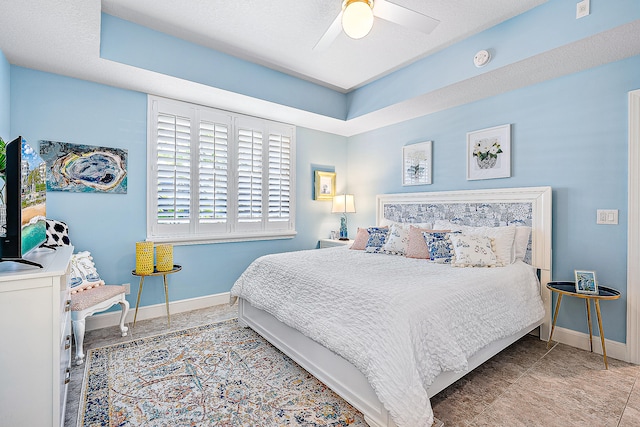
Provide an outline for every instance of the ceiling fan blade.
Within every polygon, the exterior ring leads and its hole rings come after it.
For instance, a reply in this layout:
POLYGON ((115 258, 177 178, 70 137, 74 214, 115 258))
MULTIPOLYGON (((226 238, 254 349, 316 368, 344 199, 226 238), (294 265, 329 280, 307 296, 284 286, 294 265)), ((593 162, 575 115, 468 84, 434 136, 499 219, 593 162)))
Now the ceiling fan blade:
POLYGON ((340 12, 331 24, 327 30, 316 44, 312 50, 321 51, 327 49, 331 45, 335 39, 340 33, 342 31, 342 27, 341 22, 342 12, 340 12))
POLYGON ((440 21, 436 19, 407 8, 398 5, 385 0, 374 0, 374 15, 382 19, 395 23, 413 30, 429 34, 433 31, 440 22, 440 21))

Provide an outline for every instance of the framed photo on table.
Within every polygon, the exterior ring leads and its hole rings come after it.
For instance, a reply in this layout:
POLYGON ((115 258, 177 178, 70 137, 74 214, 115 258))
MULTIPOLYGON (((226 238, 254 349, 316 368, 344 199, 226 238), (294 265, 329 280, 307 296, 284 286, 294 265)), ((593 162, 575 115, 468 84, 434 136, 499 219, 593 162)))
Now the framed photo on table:
POLYGON ((335 195, 336 179, 336 172, 330 172, 320 171, 316 170, 314 176, 315 196, 315 200, 328 201, 332 201, 335 195))
POLYGON ((598 294, 598 288, 597 284, 595 271, 591 271, 575 270, 575 285, 577 293, 592 294, 598 294))

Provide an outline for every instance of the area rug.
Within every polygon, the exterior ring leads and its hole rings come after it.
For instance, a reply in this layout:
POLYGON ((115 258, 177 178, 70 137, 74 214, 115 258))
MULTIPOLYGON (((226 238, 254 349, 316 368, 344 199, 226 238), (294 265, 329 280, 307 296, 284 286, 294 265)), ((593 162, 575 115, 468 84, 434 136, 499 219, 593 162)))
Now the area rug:
POLYGON ((360 413, 311 375, 249 328, 241 328, 236 319, 90 350, 87 358, 77 426, 345 426, 367 426, 360 413))

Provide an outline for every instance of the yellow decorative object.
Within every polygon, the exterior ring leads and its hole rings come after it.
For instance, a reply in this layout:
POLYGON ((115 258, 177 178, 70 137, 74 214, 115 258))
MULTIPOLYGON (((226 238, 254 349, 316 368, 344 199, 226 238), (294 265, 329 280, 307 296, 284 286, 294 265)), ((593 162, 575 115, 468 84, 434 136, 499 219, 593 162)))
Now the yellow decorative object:
POLYGON ((173 248, 171 244, 164 244, 156 246, 157 271, 169 271, 173 269, 173 248))
POLYGON ((139 274, 150 274, 154 272, 154 242, 136 242, 136 272, 139 274))

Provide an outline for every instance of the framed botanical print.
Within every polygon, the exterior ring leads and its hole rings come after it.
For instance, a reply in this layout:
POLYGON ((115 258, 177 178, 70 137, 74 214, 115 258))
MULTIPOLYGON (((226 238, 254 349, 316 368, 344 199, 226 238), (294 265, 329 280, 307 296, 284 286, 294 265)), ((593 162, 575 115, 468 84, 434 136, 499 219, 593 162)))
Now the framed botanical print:
POLYGON ((467 133, 467 151, 466 155, 467 167, 467 180, 476 180, 498 178, 510 177, 511 173, 511 124, 498 126, 467 133))

